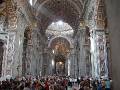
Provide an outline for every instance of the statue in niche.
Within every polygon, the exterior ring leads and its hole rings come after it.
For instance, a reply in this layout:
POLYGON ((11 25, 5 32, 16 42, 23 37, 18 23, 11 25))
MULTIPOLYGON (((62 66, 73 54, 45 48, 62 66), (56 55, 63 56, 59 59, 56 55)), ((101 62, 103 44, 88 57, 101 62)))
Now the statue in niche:
POLYGON ((26 29, 27 34, 26 37, 28 41, 28 45, 32 45, 32 34, 31 36, 32 32, 31 26, 28 26, 26 29))

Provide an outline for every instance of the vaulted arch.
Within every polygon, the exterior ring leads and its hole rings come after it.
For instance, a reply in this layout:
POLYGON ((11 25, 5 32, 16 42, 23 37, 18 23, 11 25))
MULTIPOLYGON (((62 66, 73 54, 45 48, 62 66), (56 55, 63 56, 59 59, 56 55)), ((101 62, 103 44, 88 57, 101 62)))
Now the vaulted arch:
POLYGON ((86 0, 82 1, 84 0, 37 0, 35 4, 32 7, 31 5, 32 9, 31 9, 34 13, 34 15, 37 21, 37 25, 41 32, 44 33, 47 28, 51 23, 52 22, 58 21, 59 20, 63 20, 63 21, 68 23, 74 30, 77 30, 79 26, 80 22, 80 19, 82 15, 84 7, 84 4, 86 0))
POLYGON ((62 37, 57 37, 53 39, 52 39, 49 44, 49 48, 50 48, 54 50, 56 54, 65 55, 66 56, 70 51, 71 47, 70 43, 66 38, 62 37))

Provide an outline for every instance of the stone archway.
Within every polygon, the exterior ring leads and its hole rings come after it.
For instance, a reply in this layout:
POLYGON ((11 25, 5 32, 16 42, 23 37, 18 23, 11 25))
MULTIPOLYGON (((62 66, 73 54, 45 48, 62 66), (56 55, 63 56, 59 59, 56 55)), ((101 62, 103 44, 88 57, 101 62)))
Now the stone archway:
POLYGON ((57 37, 53 39, 52 40, 49 44, 49 47, 51 51, 52 49, 52 54, 53 58, 52 56, 54 64, 53 66, 53 70, 52 74, 61 75, 68 75, 68 62, 69 60, 68 59, 71 48, 70 42, 65 38, 63 37, 57 37))

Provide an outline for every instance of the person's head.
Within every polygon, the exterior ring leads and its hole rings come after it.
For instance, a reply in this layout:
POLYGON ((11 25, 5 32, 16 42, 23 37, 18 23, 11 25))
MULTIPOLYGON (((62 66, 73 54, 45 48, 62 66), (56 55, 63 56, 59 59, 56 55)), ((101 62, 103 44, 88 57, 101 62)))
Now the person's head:
POLYGON ((26 82, 25 85, 25 87, 30 87, 30 82, 26 82))
POLYGON ((46 78, 46 81, 48 81, 48 78, 46 78))
POLYGON ((109 79, 110 80, 112 80, 110 76, 109 79))
POLYGON ((81 80, 82 79, 85 77, 81 76, 81 80))

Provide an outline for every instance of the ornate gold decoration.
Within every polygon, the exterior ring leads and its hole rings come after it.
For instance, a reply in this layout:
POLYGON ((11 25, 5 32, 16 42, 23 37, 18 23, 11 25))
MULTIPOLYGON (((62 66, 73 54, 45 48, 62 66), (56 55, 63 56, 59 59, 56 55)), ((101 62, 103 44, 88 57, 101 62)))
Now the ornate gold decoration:
POLYGON ((98 0, 97 3, 96 11, 97 10, 95 17, 95 21, 97 28, 104 30, 104 29, 106 25, 106 17, 105 8, 105 4, 104 0, 98 0))
POLYGON ((13 30, 15 30, 17 27, 17 13, 16 12, 17 6, 14 5, 16 4, 11 1, 13 0, 6 0, 6 11, 8 23, 8 29, 13 30))
POLYGON ((0 5, 0 17, 3 16, 5 16, 6 12, 5 2, 2 2, 0 5))
POLYGON ((55 51, 56 49, 57 53, 60 53, 66 56, 68 53, 67 52, 69 51, 65 43, 59 42, 57 42, 55 46, 55 51))

